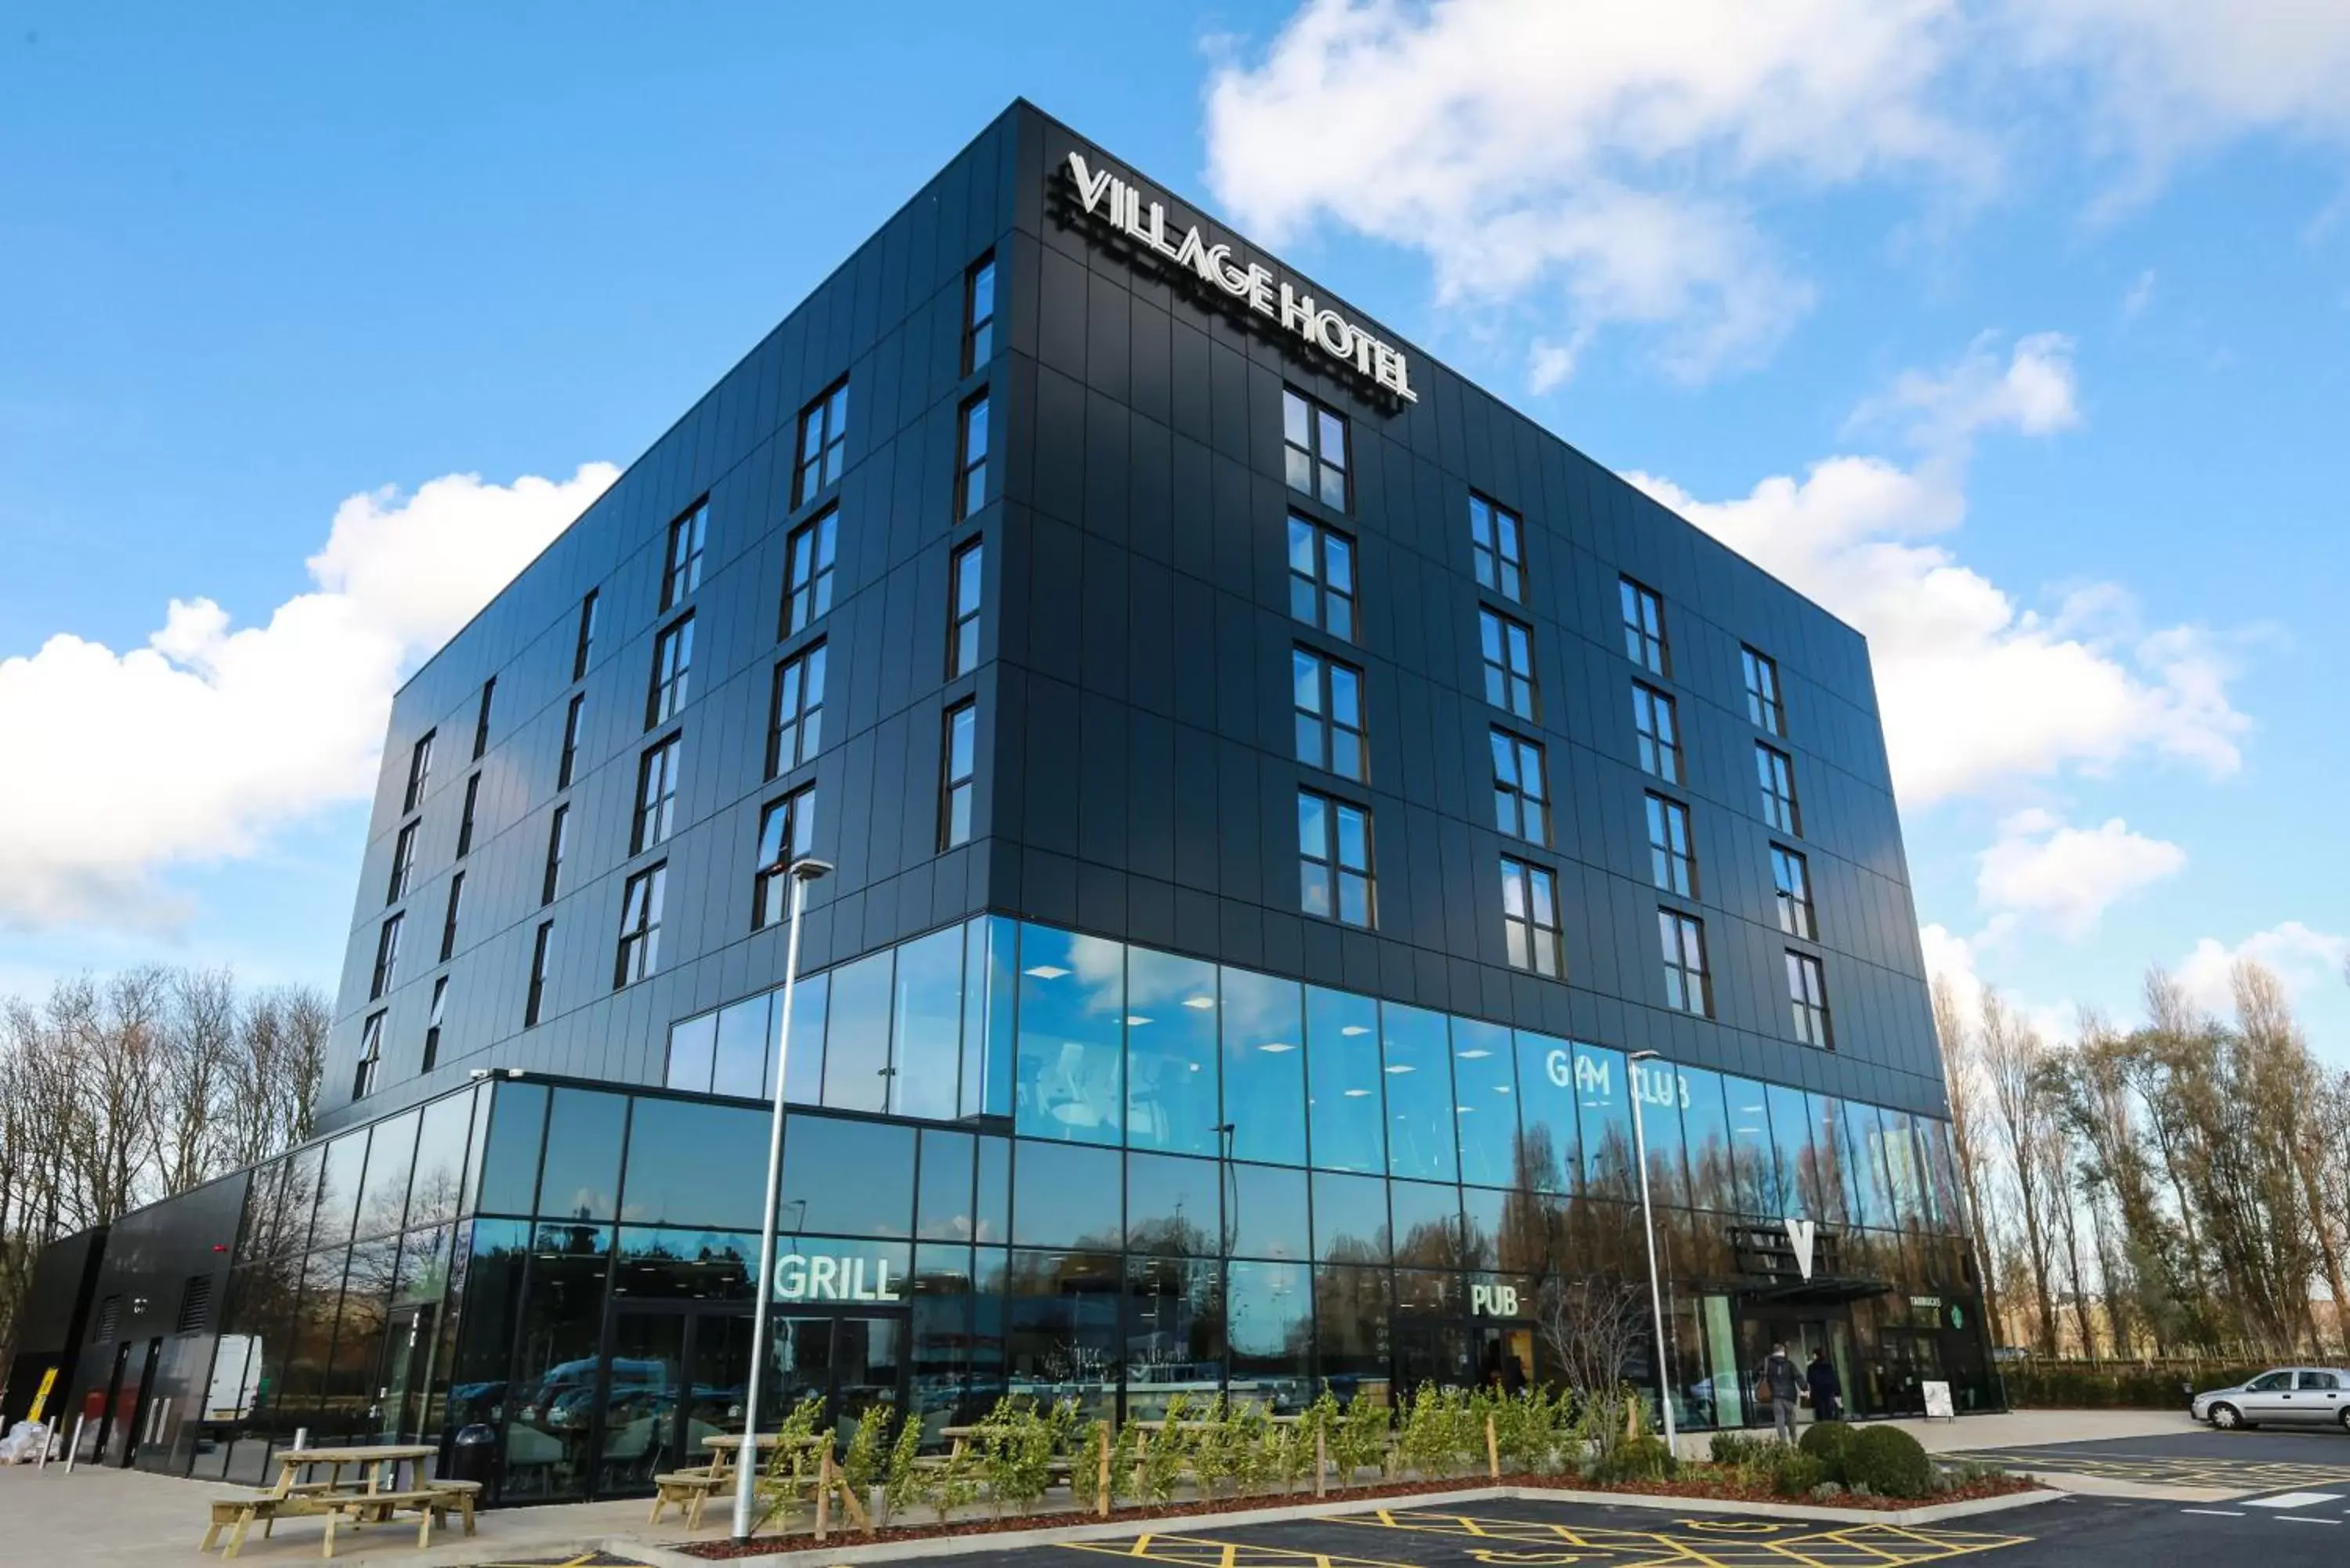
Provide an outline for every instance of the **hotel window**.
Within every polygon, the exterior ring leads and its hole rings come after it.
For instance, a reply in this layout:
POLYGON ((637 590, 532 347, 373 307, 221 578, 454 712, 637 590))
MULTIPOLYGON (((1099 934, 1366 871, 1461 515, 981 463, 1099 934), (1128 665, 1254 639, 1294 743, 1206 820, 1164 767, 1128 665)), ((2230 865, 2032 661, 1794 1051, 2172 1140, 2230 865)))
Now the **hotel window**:
POLYGON ((443 975, 436 978, 432 988, 420 1068, 420 1072, 430 1072, 436 1066, 445 1015, 445 1000, 449 984, 449 976, 443 975))
POLYGON ((364 1098, 374 1090, 380 1067, 381 1039, 386 1014, 380 1012, 369 1016, 364 1023, 352 1094, 353 1100, 364 1098))
POLYGON ((1506 957, 1510 965, 1556 980, 1563 970, 1555 878, 1551 872, 1504 856, 1501 860, 1506 957))
POLYGON ((1777 830, 1791 834, 1801 834, 1799 812, 1792 777, 1792 762, 1786 754, 1768 745, 1757 743, 1756 753, 1763 820, 1777 830))
POLYGON ((837 508, 795 530, 788 537, 783 637, 797 633, 828 612, 831 605, 837 546, 837 508))
POLYGON ((698 589, 701 577, 708 513, 707 498, 670 524, 660 609, 665 614, 698 589))
POLYGON ((1516 515, 1472 493, 1468 502, 1475 572, 1478 583, 1514 601, 1523 599, 1523 536, 1521 521, 1516 515))
POLYGON ((469 776, 466 786, 454 857, 463 860, 470 852, 474 833, 481 774, 476 773, 469 776))
POLYGON ((1348 432, 1347 420, 1335 410, 1293 389, 1284 388, 1283 407, 1286 479, 1290 488, 1313 496, 1335 510, 1345 511, 1348 504, 1348 432))
POLYGON ((1496 827, 1502 832, 1537 844, 1548 844, 1550 834, 1544 754, 1542 746, 1501 729, 1493 729, 1491 737, 1496 827))
POLYGON ((644 753, 640 759, 639 791, 632 826, 630 855, 639 854, 666 841, 672 832, 681 736, 674 734, 644 753))
POLYGON ((1681 777, 1681 759, 1674 699, 1637 681, 1633 686, 1633 703, 1639 764, 1644 772, 1669 784, 1679 784, 1681 777))
POLYGON ((380 1000, 390 990, 395 981, 403 919, 403 914, 394 914, 384 921, 380 930, 379 944, 372 973, 369 996, 370 1001, 380 1000))
POLYGON ((1832 1049, 1829 1012, 1825 999, 1823 968, 1817 958, 1789 950, 1784 956, 1795 1037, 1799 1042, 1823 1049, 1832 1049))
POLYGON ((776 666, 768 742, 767 776, 773 777, 813 758, 820 748, 827 659, 827 646, 819 643, 776 666))
POLYGON ((577 758, 582 735, 586 693, 574 694, 567 706, 558 778, 558 789, 567 789, 574 782, 577 758))
POLYGON ((1710 1015, 1711 1009, 1702 925, 1699 920, 1669 909, 1659 909, 1658 913, 1667 1003, 1670 1008, 1700 1015, 1710 1015))
POLYGON ((551 819, 548 846, 543 873, 542 907, 552 903, 559 891, 561 872, 567 846, 567 826, 569 807, 567 804, 556 806, 551 819))
POLYGON ((1774 844, 1771 855, 1779 923, 1783 932, 1806 940, 1816 940, 1817 932, 1806 861, 1803 856, 1774 844))
POLYGON ((962 370, 967 375, 993 358, 993 328, 995 313, 996 264, 992 252, 972 266, 966 276, 966 317, 963 341, 962 370))
POLYGON ((963 405, 959 417, 959 437, 955 516, 959 520, 972 516, 987 501, 990 404, 988 395, 983 391, 963 405))
POLYGON ((647 707, 646 728, 651 729, 675 716, 688 700, 693 642, 693 617, 687 615, 660 632, 656 640, 647 707))
POLYGON ((761 817, 754 882, 754 929, 782 921, 788 912, 791 865, 811 853, 815 814, 815 788, 808 785, 766 806, 761 817))
POLYGON ((484 681, 479 700, 476 726, 473 746, 472 760, 478 761, 484 755, 487 747, 496 680, 493 677, 484 681))
POLYGON ((1298 811, 1302 909, 1304 913, 1367 929, 1375 925, 1375 894, 1368 813, 1360 808, 1315 792, 1300 791, 1298 811))
POLYGON ((396 838, 386 898, 386 905, 394 904, 407 894, 412 876, 417 839, 421 823, 411 820, 400 828, 396 838))
POLYGON ((403 812, 413 812, 419 807, 428 786, 436 732, 429 732, 412 747, 411 763, 403 799, 403 812))
POLYGON ((1532 632, 1526 626, 1482 607, 1479 613, 1481 651, 1484 672, 1484 697, 1488 702, 1530 721, 1535 717, 1535 688, 1532 655, 1532 632))
POLYGON ((1651 854, 1652 880, 1657 888, 1683 898, 1696 898, 1696 880, 1688 808, 1683 805, 1651 793, 1646 796, 1646 811, 1651 854))
POLYGON ((462 871, 451 877, 439 953, 439 961, 446 963, 452 958, 455 950, 465 877, 462 871))
POLYGON ((1783 736, 1785 732, 1777 667, 1774 660, 1747 646, 1741 649, 1750 720, 1757 726, 1774 735, 1783 736))
POLYGON ((1662 619, 1661 600, 1657 594, 1626 576, 1619 583, 1627 655, 1636 663, 1659 676, 1669 676, 1669 662, 1662 619))
POLYGON ((1356 589, 1353 544, 1346 535, 1293 514, 1288 520, 1288 554, 1292 617, 1349 641, 1356 641, 1356 589))
POLYGON ((649 868, 629 878, 624 888, 614 986, 618 990, 656 973, 666 877, 666 864, 649 868))
POLYGON ((1302 648, 1293 649, 1293 698, 1295 718, 1296 753, 1299 762, 1359 781, 1366 774, 1360 671, 1302 648))
POLYGON ((598 593, 591 589, 582 599, 579 611, 572 680, 583 678, 591 658, 597 622, 598 593))
POLYGON ((553 921, 546 921, 537 926, 527 990, 524 1023, 525 1027, 535 1026, 540 1022, 548 972, 553 921))
POLYGON ((951 680, 972 672, 979 662, 983 561, 982 543, 975 540, 959 549, 951 560, 951 623, 949 639, 948 676, 951 680))
POLYGON ((967 843, 971 837, 975 768, 976 703, 968 700, 949 711, 945 717, 945 743, 943 752, 940 839, 942 847, 949 848, 967 843))
POLYGON ((845 379, 804 410, 800 417, 800 442, 794 495, 795 509, 808 503, 840 479, 845 461, 845 441, 848 384, 845 379))

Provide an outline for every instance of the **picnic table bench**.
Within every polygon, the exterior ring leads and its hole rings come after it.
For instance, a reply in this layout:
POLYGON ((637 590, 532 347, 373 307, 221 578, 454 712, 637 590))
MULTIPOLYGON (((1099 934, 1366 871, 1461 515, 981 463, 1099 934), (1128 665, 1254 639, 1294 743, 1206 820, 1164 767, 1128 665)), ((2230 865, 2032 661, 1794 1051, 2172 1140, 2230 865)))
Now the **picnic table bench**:
POLYGON ((338 1527, 347 1520, 355 1527, 387 1521, 410 1509, 420 1514, 418 1545, 429 1546, 432 1529, 453 1511, 461 1516, 466 1535, 475 1532, 474 1504, 478 1482, 433 1480, 419 1476, 405 1489, 397 1484, 397 1467, 420 1464, 438 1451, 429 1445, 381 1445, 348 1448, 289 1449, 280 1454, 277 1483, 268 1490, 209 1501, 210 1520, 200 1550, 210 1552, 224 1529, 231 1532, 223 1556, 235 1558, 252 1524, 259 1522, 266 1538, 281 1518, 322 1517, 327 1522, 321 1554, 332 1558, 338 1527), (328 1480, 300 1480, 303 1471, 322 1465, 328 1468, 328 1480), (345 1481, 341 1471, 351 1464, 360 1467, 358 1476, 345 1481), (393 1484, 386 1485, 387 1471, 393 1472, 393 1484))
MULTIPOLYGON (((703 1439, 701 1446, 712 1451, 710 1464, 684 1468, 653 1477, 656 1490, 649 1522, 659 1523, 669 1506, 678 1506, 685 1512, 688 1530, 699 1530, 708 1501, 735 1483, 734 1467, 745 1441, 740 1434, 718 1434, 703 1439)), ((768 1455, 785 1442, 781 1433, 761 1433, 755 1439, 756 1453, 768 1455)), ((791 1439, 791 1448, 810 1450, 828 1441, 823 1435, 806 1435, 791 1439)))

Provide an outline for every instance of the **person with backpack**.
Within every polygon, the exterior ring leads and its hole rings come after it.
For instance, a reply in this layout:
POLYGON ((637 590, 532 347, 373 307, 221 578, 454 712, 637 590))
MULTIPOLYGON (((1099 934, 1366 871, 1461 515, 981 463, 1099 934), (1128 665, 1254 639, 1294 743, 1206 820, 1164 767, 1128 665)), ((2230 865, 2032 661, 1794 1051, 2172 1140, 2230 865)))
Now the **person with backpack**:
POLYGON ((1783 1344, 1775 1344, 1763 1366, 1758 1394, 1769 1401, 1773 1413, 1775 1434, 1782 1441, 1795 1442, 1796 1404, 1799 1397, 1800 1378, 1796 1366, 1787 1355, 1783 1344))

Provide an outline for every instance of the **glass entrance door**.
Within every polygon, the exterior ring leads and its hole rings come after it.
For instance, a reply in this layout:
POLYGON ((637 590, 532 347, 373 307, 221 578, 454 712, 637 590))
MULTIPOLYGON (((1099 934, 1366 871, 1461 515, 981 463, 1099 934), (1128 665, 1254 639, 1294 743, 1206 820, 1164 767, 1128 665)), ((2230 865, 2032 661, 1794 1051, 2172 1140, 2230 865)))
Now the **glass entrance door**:
POLYGON ((903 1314, 793 1314, 776 1315, 773 1356, 775 1420, 811 1395, 824 1403, 818 1429, 830 1428, 845 1445, 862 1414, 875 1406, 898 1407, 902 1395, 907 1321, 903 1314))
POLYGON ((374 1421, 378 1439, 390 1444, 416 1442, 423 1423, 423 1405, 432 1383, 432 1361, 437 1344, 437 1305, 429 1303, 394 1308, 388 1320, 374 1421))
POLYGON ((650 1491, 654 1475, 710 1461, 703 1443, 709 1437, 742 1431, 753 1323, 746 1306, 729 1304, 696 1308, 622 1306, 614 1316, 603 1389, 596 1490, 601 1497, 650 1491))

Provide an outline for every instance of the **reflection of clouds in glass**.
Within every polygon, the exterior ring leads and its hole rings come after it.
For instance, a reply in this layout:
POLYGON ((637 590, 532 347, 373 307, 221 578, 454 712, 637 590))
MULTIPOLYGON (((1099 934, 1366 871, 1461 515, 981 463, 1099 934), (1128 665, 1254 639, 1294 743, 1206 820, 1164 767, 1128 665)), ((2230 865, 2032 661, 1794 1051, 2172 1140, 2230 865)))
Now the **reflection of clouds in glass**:
POLYGON ((1244 971, 1227 968, 1222 971, 1224 1026, 1227 1039, 1241 1043, 1295 1043, 1302 1036, 1302 988, 1298 983, 1244 971))

